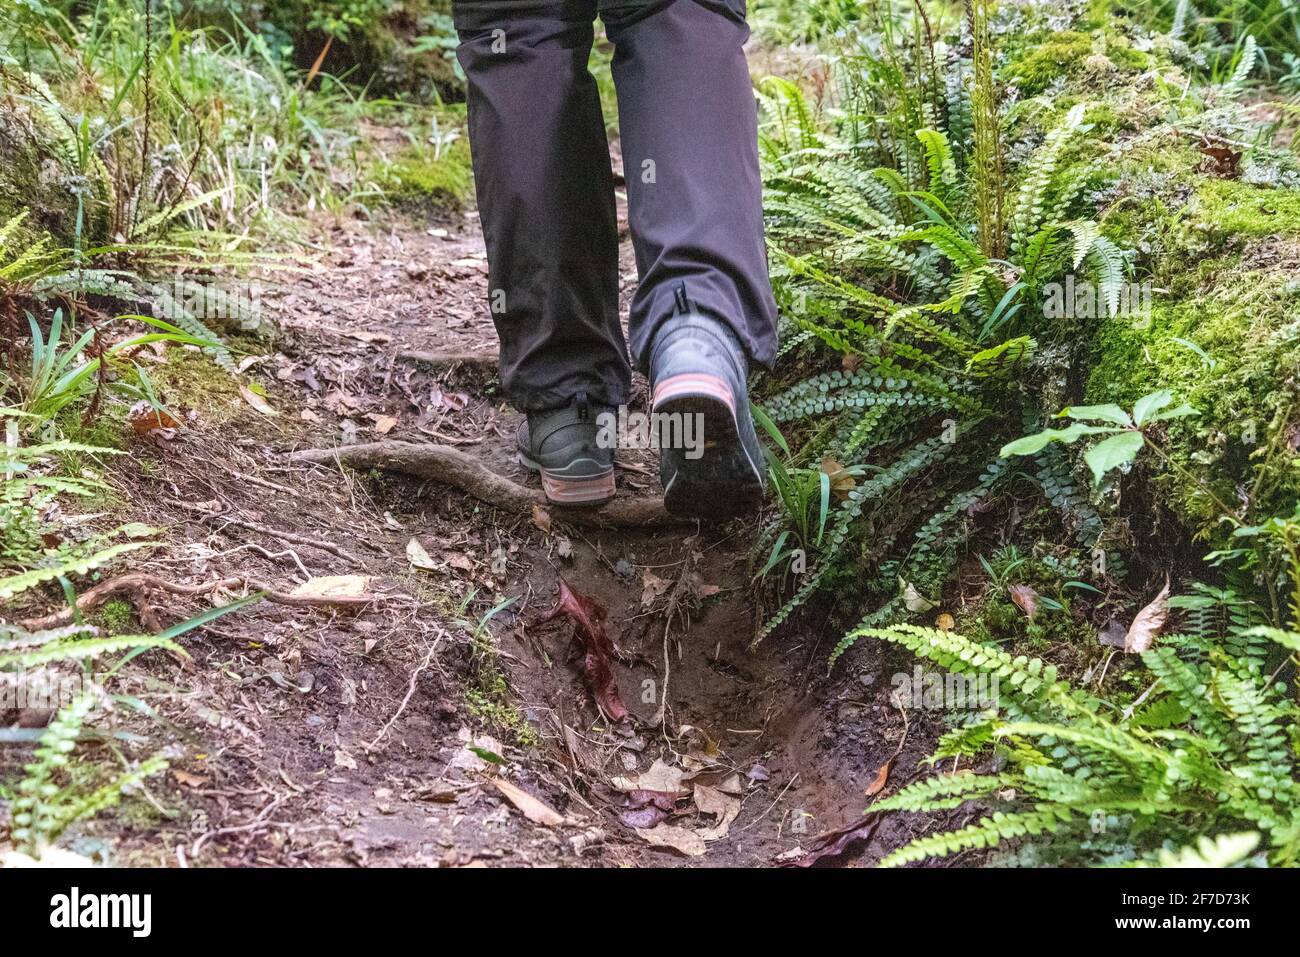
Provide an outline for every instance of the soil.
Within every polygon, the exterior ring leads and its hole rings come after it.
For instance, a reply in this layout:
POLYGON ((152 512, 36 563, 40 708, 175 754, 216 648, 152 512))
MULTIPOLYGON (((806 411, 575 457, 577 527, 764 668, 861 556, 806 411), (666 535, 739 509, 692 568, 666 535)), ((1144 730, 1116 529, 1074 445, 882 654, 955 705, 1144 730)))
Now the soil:
MULTIPOLYGON (((749 555, 757 524, 629 532, 568 527, 545 512, 502 514, 456 489, 394 476, 291 462, 287 452, 384 438, 456 444, 520 483, 537 484, 512 459, 516 415, 497 395, 494 374, 480 362, 430 366, 404 352, 490 354, 496 346, 485 303, 486 261, 475 214, 432 221, 319 223, 310 245, 320 256, 270 278, 264 303, 282 331, 270 351, 244 370, 266 387, 270 416, 224 386, 186 430, 141 438, 113 478, 128 500, 118 517, 164 528, 169 545, 129 568, 187 584, 244 575, 286 591, 319 576, 366 576, 377 600, 360 609, 291 606, 264 601, 185 636, 189 662, 156 653, 141 659, 119 688, 155 709, 157 720, 121 714, 121 723, 172 755, 171 770, 127 809, 81 827, 71 846, 133 865, 718 866, 796 861, 821 836, 860 822, 870 801, 917 777, 939 731, 932 713, 903 714, 890 700, 890 676, 911 664, 890 649, 864 642, 829 675, 825 661, 842 628, 827 624, 830 608, 810 607, 758 646, 749 555), (612 667, 629 719, 607 722, 585 683, 570 620, 547 617, 561 579, 605 609, 607 631, 621 654, 612 667), (701 855, 657 846, 633 826, 661 817, 625 789, 658 761, 687 775, 668 824, 676 833, 716 827, 701 855), (547 806, 515 806, 497 782, 505 780, 547 806), (411 564, 411 539, 423 547, 429 569, 411 564)), ((941 821, 891 814, 827 864, 865 866, 941 821)), ((648 452, 621 459, 620 494, 656 494, 659 480, 648 452)), ((153 595, 153 611, 169 625, 237 593, 200 598, 153 595)), ((636 275, 625 249, 623 285, 630 294, 636 275)))

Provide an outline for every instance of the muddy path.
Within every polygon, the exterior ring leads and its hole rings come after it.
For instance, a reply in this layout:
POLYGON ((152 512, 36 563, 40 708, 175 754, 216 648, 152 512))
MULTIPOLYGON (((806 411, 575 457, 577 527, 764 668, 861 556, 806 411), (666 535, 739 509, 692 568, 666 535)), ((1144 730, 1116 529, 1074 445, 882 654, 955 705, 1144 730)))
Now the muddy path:
MULTIPOLYGON (((544 513, 504 514, 453 488, 394 475, 296 463, 287 453, 385 438, 453 444, 523 484, 530 481, 509 454, 518 417, 500 401, 491 367, 478 360, 495 342, 483 303, 487 267, 475 215, 424 221, 322 224, 312 242, 322 254, 288 279, 279 275, 266 302, 283 332, 267 355, 247 360, 246 374, 262 384, 271 407, 258 410, 228 385, 216 386, 194 428, 143 444, 116 468, 134 518, 167 529, 170 546, 134 569, 186 584, 239 575, 286 591, 329 575, 378 598, 361 608, 261 603, 184 638, 190 663, 156 656, 125 690, 150 704, 164 725, 140 720, 137 731, 168 745, 173 768, 149 796, 155 811, 120 831, 119 862, 176 866, 306 865, 527 866, 761 865, 797 858, 827 834, 860 822, 881 767, 891 764, 885 794, 926 771, 920 763, 940 731, 925 714, 904 715, 890 700, 890 675, 911 667, 896 651, 866 644, 828 676, 826 658, 840 631, 813 607, 757 648, 748 555, 753 525, 636 531, 572 528, 544 513), (620 649, 613 676, 632 717, 616 725, 603 719, 584 680, 572 622, 546 618, 562 579, 605 609, 607 632, 620 649), (428 363, 419 353, 462 354, 468 361, 428 363)), ((900 815, 881 820, 831 863, 864 866, 937 823, 900 815)), ((658 483, 650 453, 623 455, 618 479, 622 494, 654 494, 658 483)), ((237 590, 207 598, 153 600, 166 621, 178 620, 237 590)), ((629 293, 635 276, 627 254, 623 279, 629 293)))

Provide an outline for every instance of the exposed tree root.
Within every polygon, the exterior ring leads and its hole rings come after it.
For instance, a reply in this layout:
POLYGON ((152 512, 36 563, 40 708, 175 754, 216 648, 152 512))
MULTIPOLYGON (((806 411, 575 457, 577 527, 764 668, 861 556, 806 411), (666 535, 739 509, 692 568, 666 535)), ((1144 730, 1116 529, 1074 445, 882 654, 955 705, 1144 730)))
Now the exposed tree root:
POLYGON ((555 518, 575 524, 602 527, 664 527, 694 524, 689 520, 668 515, 658 497, 617 498, 608 504, 592 508, 567 508, 548 503, 540 490, 530 489, 493 472, 476 458, 459 449, 446 445, 413 443, 394 440, 321 450, 311 450, 293 453, 293 461, 323 464, 340 464, 359 469, 379 469, 399 472, 452 485, 488 505, 527 514, 535 504, 542 506, 555 518))
POLYGON ((498 355, 494 352, 453 352, 410 350, 404 350, 397 353, 400 358, 420 363, 436 370, 443 370, 457 367, 486 372, 496 372, 498 364, 498 355))
POLYGON ((231 591, 245 588, 266 592, 266 599, 275 603, 299 607, 311 606, 360 607, 381 599, 381 595, 371 594, 336 596, 297 595, 280 591, 260 581, 245 577, 232 577, 191 585, 179 584, 145 573, 129 573, 109 580, 87 590, 78 597, 75 608, 69 607, 45 616, 21 622, 21 626, 29 631, 58 627, 72 622, 76 612, 93 611, 115 596, 124 595, 131 597, 143 624, 155 632, 161 631, 162 627, 145 597, 150 589, 173 594, 191 596, 207 594, 220 589, 231 591))

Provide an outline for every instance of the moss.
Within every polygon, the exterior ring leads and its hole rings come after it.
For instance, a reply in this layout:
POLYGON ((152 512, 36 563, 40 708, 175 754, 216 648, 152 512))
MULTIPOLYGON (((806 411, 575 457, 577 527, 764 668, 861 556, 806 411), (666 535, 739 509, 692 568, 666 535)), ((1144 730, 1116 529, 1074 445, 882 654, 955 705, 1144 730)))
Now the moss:
POLYGON ((128 634, 134 630, 135 615, 134 610, 130 602, 124 599, 111 599, 102 606, 98 616, 107 634, 112 635, 128 634))
POLYGON ((1131 73, 1148 68, 1151 62, 1148 55, 1134 49, 1125 37, 1108 35, 1100 39, 1082 31, 1069 30, 1047 33, 1036 33, 1022 38, 1008 39, 1006 44, 1013 49, 1002 78, 1018 87, 1025 96, 1033 96, 1041 93, 1059 79, 1096 77, 1115 72, 1131 73))
POLYGON ((1234 180, 1206 178, 1197 189, 1190 209, 1196 228, 1219 237, 1260 238, 1278 236, 1300 236, 1300 190, 1264 188, 1234 180))
MULTIPOLYGON (((1264 463, 1274 476, 1261 490, 1268 494, 1251 504, 1257 516, 1291 510, 1300 491, 1300 471, 1288 437, 1300 413, 1294 384, 1300 381, 1300 324, 1293 318, 1300 307, 1300 281, 1281 270, 1251 269, 1235 256, 1204 262, 1191 272, 1204 291, 1173 301, 1162 301, 1158 292, 1149 318, 1119 317, 1101 320, 1093 337, 1094 363, 1087 382, 1085 401, 1131 404, 1137 397, 1164 387, 1199 410, 1200 416, 1169 424, 1166 440, 1173 461, 1195 475, 1225 503, 1239 502, 1239 490, 1251 489, 1264 463)), ((1207 531, 1217 524, 1220 512, 1199 484, 1172 468, 1159 478, 1164 495, 1176 512, 1197 531, 1207 531)))
POLYGON ((150 368, 150 374, 155 388, 162 402, 179 415, 182 407, 195 408, 206 421, 215 422, 228 420, 235 411, 242 409, 238 382, 209 357, 194 349, 173 347, 166 350, 167 361, 159 366, 150 368))
POLYGON ((538 743, 538 735, 514 702, 506 676, 500 664, 499 654, 488 631, 484 629, 473 638, 470 675, 464 693, 465 705, 470 714, 482 721, 498 732, 510 736, 519 746, 532 746, 538 743))
POLYGON ((398 205, 424 209, 435 208, 462 208, 472 195, 473 184, 468 143, 463 135, 438 152, 431 146, 422 144, 406 148, 393 160, 382 167, 377 178, 389 199, 398 205))

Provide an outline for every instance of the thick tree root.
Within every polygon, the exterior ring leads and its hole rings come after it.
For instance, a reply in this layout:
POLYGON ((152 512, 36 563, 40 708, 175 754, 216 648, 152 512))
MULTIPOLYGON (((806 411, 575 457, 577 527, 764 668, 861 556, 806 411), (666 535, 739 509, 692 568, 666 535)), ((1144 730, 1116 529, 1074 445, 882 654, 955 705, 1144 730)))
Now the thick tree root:
POLYGON ((489 505, 526 514, 536 505, 543 507, 556 519, 578 525, 621 528, 634 527, 666 527, 694 524, 691 520, 671 516, 664 509, 661 499, 648 497, 616 498, 608 504, 592 508, 567 508, 548 503, 541 491, 528 488, 493 472, 476 458, 457 448, 445 445, 412 443, 394 440, 328 449, 292 453, 292 461, 322 464, 341 464, 358 469, 378 469, 398 472, 450 485, 489 505))

